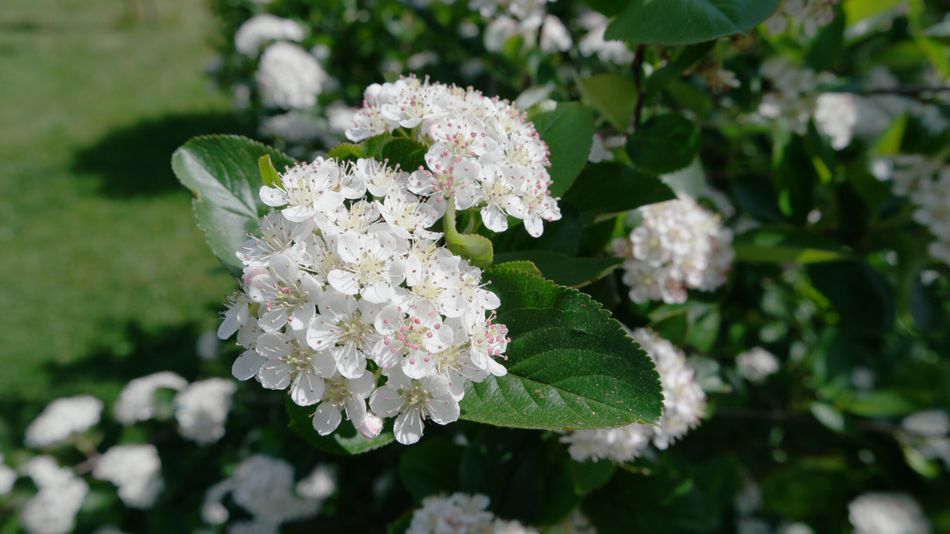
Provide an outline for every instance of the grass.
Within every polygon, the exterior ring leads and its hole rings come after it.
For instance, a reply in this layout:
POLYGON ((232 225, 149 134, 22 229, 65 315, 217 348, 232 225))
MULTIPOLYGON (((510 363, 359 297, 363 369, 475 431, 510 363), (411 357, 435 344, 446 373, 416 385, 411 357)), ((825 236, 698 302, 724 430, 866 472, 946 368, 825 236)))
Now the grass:
POLYGON ((193 221, 188 194, 176 185, 168 160, 175 147, 193 134, 241 130, 229 114, 229 101, 211 88, 202 71, 214 57, 208 42, 214 27, 203 3, 192 0, 157 0, 158 18, 151 21, 128 21, 127 3, 114 0, 5 0, 0 22, 0 166, 0 401, 42 401, 79 391, 105 387, 101 375, 80 372, 84 362, 115 368, 159 369, 180 352, 192 352, 194 335, 215 323, 215 310, 233 284, 212 257, 193 221), (156 346, 177 354, 156 353, 156 346))

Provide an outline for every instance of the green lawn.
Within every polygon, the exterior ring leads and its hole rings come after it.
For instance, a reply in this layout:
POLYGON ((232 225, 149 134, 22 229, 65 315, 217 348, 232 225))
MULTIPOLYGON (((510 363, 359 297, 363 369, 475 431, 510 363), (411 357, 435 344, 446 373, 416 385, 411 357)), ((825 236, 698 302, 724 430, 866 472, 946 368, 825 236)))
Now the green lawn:
POLYGON ((115 389, 120 375, 165 368, 171 359, 193 359, 194 334, 215 324, 215 310, 233 284, 208 251, 192 220, 188 194, 179 188, 170 172, 169 159, 174 148, 193 134, 240 129, 228 115, 229 99, 215 92, 202 72, 213 58, 210 42, 215 30, 206 6, 200 0, 153 0, 160 10, 157 21, 129 22, 124 0, 4 0, 0 19, 0 247, 0 401, 40 401, 92 387, 115 389))

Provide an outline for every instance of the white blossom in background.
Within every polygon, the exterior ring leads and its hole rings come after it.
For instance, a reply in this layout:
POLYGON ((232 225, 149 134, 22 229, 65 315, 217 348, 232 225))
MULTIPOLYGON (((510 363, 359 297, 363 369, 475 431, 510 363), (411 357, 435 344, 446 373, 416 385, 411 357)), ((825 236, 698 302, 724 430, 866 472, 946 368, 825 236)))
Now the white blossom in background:
POLYGON ((930 530, 930 524, 918 503, 908 495, 899 493, 872 492, 863 494, 852 501, 848 506, 848 512, 849 520, 854 529, 855 534, 928 534, 930 530))
POLYGON ((255 75, 255 79, 263 104, 268 107, 284 109, 304 109, 314 107, 327 79, 327 75, 316 59, 304 49, 294 44, 286 42, 279 42, 269 46, 262 55, 255 75))
POLYGON ((529 528, 516 521, 496 518, 492 512, 488 511, 489 498, 481 494, 470 495, 459 492, 448 496, 430 496, 423 499, 420 507, 414 511, 406 534, 521 534, 538 533, 535 529, 529 528))
POLYGON ((756 347, 739 354, 736 359, 737 367, 740 374, 746 379, 752 382, 759 383, 763 382, 767 377, 779 371, 780 367, 780 362, 776 356, 762 347, 756 347))
POLYGON ((113 409, 113 414, 116 420, 126 426, 139 422, 150 420, 156 416, 156 401, 155 394, 160 389, 166 389, 178 391, 187 386, 187 381, 179 375, 169 371, 163 371, 131 380, 122 390, 113 409))
POLYGON ((681 194, 679 199, 640 207, 636 212, 642 220, 626 239, 616 239, 613 244, 615 253, 625 259, 623 281, 630 288, 629 295, 634 302, 640 303, 655 300, 662 300, 667 303, 683 303, 689 289, 712 291, 724 284, 734 257, 731 230, 724 227, 718 215, 702 207, 690 197, 681 194))
POLYGON ((231 476, 218 483, 208 490, 202 510, 202 517, 205 522, 215 525, 226 523, 230 515, 222 501, 229 493, 234 503, 251 515, 252 521, 233 525, 229 532, 279 532, 280 524, 312 517, 318 513, 324 500, 328 495, 325 487, 320 489, 320 496, 312 497, 295 493, 293 467, 286 462, 263 455, 254 455, 242 461, 231 476))
POLYGON ((97 459, 92 474, 96 479, 108 481, 117 486, 119 496, 125 505, 138 509, 151 509, 164 485, 161 475, 161 462, 156 448, 152 444, 115 445, 97 459))
POLYGON ((266 389, 287 390, 294 404, 312 407, 314 430, 322 435, 332 434, 345 419, 364 435, 373 438, 382 430, 384 417, 395 417, 395 438, 406 445, 419 441, 426 419, 442 425, 457 420, 465 383, 505 374, 505 367, 498 362, 507 347, 507 328, 495 322, 492 311, 501 304, 495 295, 482 287, 482 271, 437 243, 441 235, 428 230, 444 213, 442 197, 425 198, 407 191, 411 175, 368 158, 345 164, 322 158, 285 170, 278 185, 261 187, 262 202, 278 210, 262 218, 259 234, 248 240, 237 254, 245 266, 241 293, 233 299, 217 334, 224 339, 237 333, 237 341, 245 350, 233 363, 232 374, 240 380, 256 379, 266 389))
POLYGON ((37 418, 27 427, 25 435, 25 443, 28 447, 37 448, 43 448, 61 443, 72 435, 84 432, 93 426, 99 423, 103 406, 100 400, 88 395, 81 395, 57 399, 49 404, 37 418))
POLYGON ((818 31, 832 22, 836 16, 835 7, 839 0, 783 0, 778 9, 765 23, 766 27, 771 34, 785 33, 790 26, 797 24, 806 38, 811 38, 817 35, 818 31))
POLYGON ((796 66, 784 57, 776 56, 766 61, 760 68, 760 73, 769 83, 770 89, 763 97, 758 109, 758 115, 768 121, 776 123, 802 136, 806 131, 808 123, 815 109, 816 101, 814 93, 818 85, 832 81, 833 77, 826 73, 819 74, 809 68, 796 66))
POLYGON ((235 47, 237 51, 247 56, 256 56, 265 44, 278 41, 290 41, 299 42, 303 40, 306 32, 304 27, 299 23, 295 21, 278 17, 270 14, 258 14, 245 21, 236 32, 234 38, 235 47))
POLYGON ((591 148, 588 158, 588 162, 593 163, 614 161, 614 150, 618 148, 623 147, 626 143, 626 136, 608 136, 598 133, 593 136, 591 148))
POLYGON ((656 426, 635 424, 613 429, 581 430, 572 432, 561 437, 561 441, 568 444, 571 456, 577 461, 606 459, 619 462, 629 461, 641 455, 650 443, 659 449, 665 449, 699 424, 705 411, 706 403, 705 394, 696 379, 695 369, 688 363, 683 352, 648 328, 640 328, 631 334, 653 361, 659 374, 664 398, 662 415, 656 426))
POLYGON ((872 166, 872 173, 881 180, 892 182, 892 186, 895 194, 908 197, 913 208, 912 216, 915 222, 928 229, 935 239, 928 246, 929 255, 950 266, 950 167, 942 161, 919 155, 908 154, 889 158, 882 158, 875 161, 872 166))
POLYGON ((55 460, 48 456, 38 456, 33 458, 23 466, 23 472, 31 478, 38 489, 37 493, 27 501, 20 511, 21 526, 30 534, 64 534, 72 531, 75 525, 75 518, 89 490, 85 481, 75 475, 71 469, 59 467, 55 460))
POLYGON ((950 470, 950 418, 945 411, 938 409, 932 409, 914 413, 904 418, 900 426, 904 432, 903 441, 915 448, 924 458, 941 460, 950 470))
POLYGON ((543 231, 543 221, 555 221, 562 217, 556 201, 550 194, 551 179, 547 169, 550 165, 548 148, 523 112, 505 100, 488 98, 477 91, 410 78, 402 78, 393 83, 373 84, 365 90, 363 107, 354 118, 354 126, 347 131, 348 138, 355 142, 402 128, 413 130, 414 136, 428 147, 425 159, 428 169, 403 169, 413 172, 408 185, 409 192, 422 197, 438 199, 454 199, 455 209, 480 208, 482 221, 488 229, 497 232, 506 231, 509 217, 521 219, 530 236, 539 237, 543 231))
POLYGON ((540 33, 539 46, 542 51, 546 53, 564 52, 570 50, 573 44, 570 33, 561 20, 555 16, 551 15, 546 15, 540 33))
POLYGON ((310 474, 296 484, 296 493, 305 499, 324 500, 331 496, 335 492, 337 487, 335 474, 331 468, 326 466, 320 465, 315 468, 310 474))
POLYGON ((604 36, 610 19, 599 13, 591 11, 579 16, 579 24, 589 32, 578 42, 578 49, 583 56, 588 57, 595 56, 604 62, 619 65, 629 65, 635 56, 623 41, 605 40, 604 36))
POLYGON ((236 388, 235 384, 229 380, 218 378, 211 378, 192 383, 178 393, 174 399, 174 408, 180 434, 184 437, 203 445, 213 443, 225 435, 225 423, 232 404, 232 396, 236 388))
POLYGON ((10 492, 17 478, 16 471, 11 468, 4 463, 4 458, 3 454, 0 454, 0 498, 10 492))

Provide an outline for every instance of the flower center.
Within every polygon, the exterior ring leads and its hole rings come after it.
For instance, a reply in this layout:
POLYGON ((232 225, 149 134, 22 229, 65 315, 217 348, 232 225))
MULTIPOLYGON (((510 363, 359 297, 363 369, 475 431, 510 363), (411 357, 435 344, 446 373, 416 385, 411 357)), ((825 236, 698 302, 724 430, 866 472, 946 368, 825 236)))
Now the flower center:
POLYGON ((400 388, 399 393, 404 401, 406 406, 410 408, 419 409, 423 408, 432 396, 430 392, 423 387, 421 383, 415 382, 407 388, 400 388))

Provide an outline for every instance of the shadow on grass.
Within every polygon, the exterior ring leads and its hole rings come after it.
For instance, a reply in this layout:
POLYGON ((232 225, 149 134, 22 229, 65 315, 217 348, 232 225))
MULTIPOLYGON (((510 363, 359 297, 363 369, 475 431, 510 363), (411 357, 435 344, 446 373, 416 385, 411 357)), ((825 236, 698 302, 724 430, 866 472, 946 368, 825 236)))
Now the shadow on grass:
POLYGON ((232 113, 210 112, 189 114, 175 114, 148 120, 112 131, 91 145, 76 152, 71 169, 76 173, 95 175, 100 179, 100 189, 103 194, 116 197, 129 197, 160 194, 178 190, 180 186, 172 173, 170 163, 172 152, 193 136, 208 134, 237 134, 249 136, 253 134, 253 127, 249 121, 232 113))

